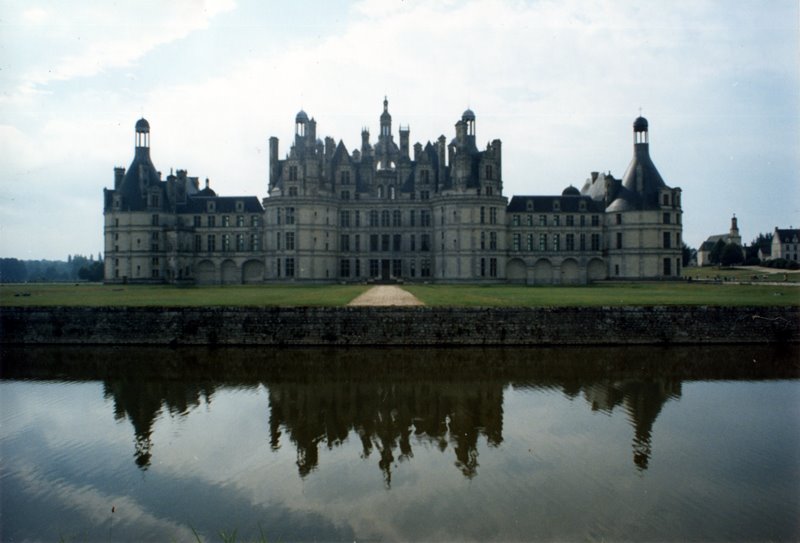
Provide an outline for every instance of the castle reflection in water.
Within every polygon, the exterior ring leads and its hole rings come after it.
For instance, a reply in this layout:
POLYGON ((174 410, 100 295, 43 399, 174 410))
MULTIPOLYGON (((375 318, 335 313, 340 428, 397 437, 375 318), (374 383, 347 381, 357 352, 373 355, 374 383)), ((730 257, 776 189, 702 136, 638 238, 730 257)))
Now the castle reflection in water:
POLYGON ((303 478, 318 467, 321 448, 334 448, 353 438, 360 440, 363 458, 376 457, 386 485, 391 486, 392 468, 398 461, 411 461, 415 445, 431 446, 455 457, 455 465, 468 479, 478 475, 479 443, 482 437, 490 448, 502 444, 504 391, 507 387, 555 390, 600 412, 622 409, 633 428, 632 457, 636 470, 646 470, 651 457, 653 428, 665 402, 680 399, 683 380, 776 378, 797 376, 797 362, 789 355, 762 347, 761 363, 753 365, 751 356, 743 357, 738 349, 714 347, 712 352, 699 347, 662 349, 625 347, 580 349, 461 349, 441 350, 423 349, 285 350, 266 353, 249 349, 117 349, 99 348, 12 350, 4 354, 3 378, 62 378, 72 380, 102 380, 106 398, 113 401, 115 418, 130 420, 135 434, 134 462, 144 471, 152 464, 154 451, 153 424, 161 416, 184 417, 201 405, 213 407, 214 395, 225 388, 265 388, 268 392, 269 443, 274 451, 290 442, 296 448, 298 473, 303 478))

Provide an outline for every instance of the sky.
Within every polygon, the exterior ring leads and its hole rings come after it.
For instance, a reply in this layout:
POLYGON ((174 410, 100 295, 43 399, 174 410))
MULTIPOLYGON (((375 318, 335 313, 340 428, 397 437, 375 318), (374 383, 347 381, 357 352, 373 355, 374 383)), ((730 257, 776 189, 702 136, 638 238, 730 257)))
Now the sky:
POLYGON ((269 136, 280 138, 280 156, 287 154, 297 112, 302 109, 317 120, 317 135, 342 140, 351 151, 360 146, 361 127, 368 127, 376 140, 384 96, 388 97, 395 138, 399 125, 410 126, 412 143, 455 137, 455 124, 467 107, 475 111, 478 144, 502 139, 504 195, 558 194, 570 184, 580 188, 593 170, 621 177, 632 157, 632 121, 641 113, 649 122, 651 156, 666 183, 683 190, 684 240, 695 248, 708 236, 726 232, 735 213, 744 242, 776 228, 800 227, 800 4, 795 0, 550 0, 526 1, 380 0, 305 2, 243 0, 101 1, 0 0, 0 257, 66 259, 68 254, 96 255, 103 250, 103 188, 113 188, 114 166, 129 167, 134 154, 134 125, 141 116, 150 121, 152 161, 164 177, 178 168, 209 182, 218 195, 267 195, 269 136))

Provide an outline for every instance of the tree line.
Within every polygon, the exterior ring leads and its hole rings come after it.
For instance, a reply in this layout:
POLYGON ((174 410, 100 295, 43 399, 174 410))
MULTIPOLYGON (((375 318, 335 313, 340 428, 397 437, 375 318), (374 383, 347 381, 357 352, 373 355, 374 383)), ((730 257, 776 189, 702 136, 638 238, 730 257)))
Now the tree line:
POLYGON ((47 282, 90 281, 94 282, 102 281, 104 276, 104 265, 101 253, 97 255, 97 259, 92 255, 87 256, 75 254, 77 255, 68 255, 68 260, 22 260, 14 258, 0 258, 0 283, 47 282))

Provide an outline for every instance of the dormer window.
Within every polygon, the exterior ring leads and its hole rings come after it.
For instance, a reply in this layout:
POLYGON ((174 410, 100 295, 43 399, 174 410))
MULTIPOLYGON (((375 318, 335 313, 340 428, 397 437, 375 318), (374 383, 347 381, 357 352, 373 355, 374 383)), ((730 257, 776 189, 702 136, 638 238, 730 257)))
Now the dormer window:
POLYGON ((241 201, 236 201, 236 205, 235 203, 237 213, 238 212, 243 212, 244 210, 244 203, 241 201))
POLYGON ((579 204, 579 211, 586 211, 587 207, 586 202, 584 201, 580 201, 579 204))
POLYGON ((213 201, 208 201, 207 204, 207 212, 213 213, 216 209, 215 208, 215 202, 213 201))
POLYGON ((560 211, 560 202, 559 200, 555 200, 554 202, 553 200, 553 211, 560 211))
POLYGON ((533 211, 534 207, 533 201, 532 200, 528 200, 526 204, 526 207, 527 211, 533 211))

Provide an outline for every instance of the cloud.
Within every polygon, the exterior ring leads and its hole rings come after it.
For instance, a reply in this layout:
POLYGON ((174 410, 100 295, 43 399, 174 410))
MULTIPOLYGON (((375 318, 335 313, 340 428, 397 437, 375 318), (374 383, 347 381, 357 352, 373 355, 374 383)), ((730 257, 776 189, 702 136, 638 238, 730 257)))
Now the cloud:
POLYGON ((158 47, 184 38, 193 32, 208 27, 210 20, 222 13, 232 10, 235 6, 234 0, 177 0, 169 3, 154 2, 113 4, 105 2, 85 4, 61 4, 48 11, 37 6, 23 11, 20 17, 23 22, 34 24, 39 28, 30 36, 32 47, 44 53, 40 61, 19 75, 15 92, 4 101, 15 101, 46 90, 49 83, 94 75, 106 70, 127 67, 158 47))

